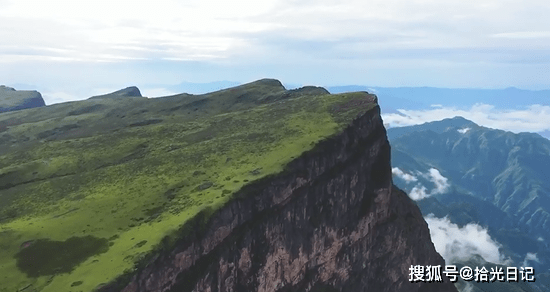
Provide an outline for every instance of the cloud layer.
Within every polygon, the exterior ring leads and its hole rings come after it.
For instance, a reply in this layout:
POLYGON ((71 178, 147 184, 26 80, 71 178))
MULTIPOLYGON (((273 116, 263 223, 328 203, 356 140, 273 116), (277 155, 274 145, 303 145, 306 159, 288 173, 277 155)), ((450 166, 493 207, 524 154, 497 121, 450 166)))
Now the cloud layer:
MULTIPOLYGON (((252 2, 243 0, 227 1, 211 0, 193 1, 160 0, 156 1, 124 0, 119 1, 93 0, 74 1, 2 0, 0 15, 0 38, 5 41, 0 44, 0 78, 13 82, 28 82, 28 69, 40 65, 42 69, 51 70, 51 62, 63 67, 73 63, 109 64, 116 63, 134 63, 151 70, 150 62, 178 62, 184 65, 181 71, 192 71, 187 62, 217 64, 216 72, 228 66, 233 69, 217 80, 249 81, 261 71, 261 77, 280 75, 288 82, 334 84, 375 84, 383 86, 417 85, 448 86, 547 86, 550 42, 550 3, 541 0, 507 1, 482 0, 474 1, 377 0, 313 1, 273 0, 252 2), (28 66, 20 76, 9 73, 23 65, 28 66)), ((71 78, 72 70, 59 77, 71 78)), ((188 80, 196 82, 216 80, 212 76, 207 80, 188 80)), ((129 68, 119 67, 129 73, 129 68)), ((193 73, 207 71, 203 68, 193 73)))
POLYGON ((451 107, 441 107, 422 110, 407 110, 401 109, 397 111, 400 113, 383 114, 384 123, 391 127, 408 126, 450 118, 457 116, 461 116, 474 122, 479 125, 487 127, 511 131, 516 133, 521 132, 541 132, 545 130, 550 130, 550 106, 546 105, 532 105, 520 110, 515 110, 495 109, 495 106, 484 104, 476 104, 467 109, 459 109, 451 107))
POLYGON ((536 253, 527 253, 524 260, 522 264, 522 267, 527 267, 531 266, 530 263, 532 264, 534 262, 540 263, 540 261, 538 258, 536 253))
POLYGON ((509 264, 510 260, 506 258, 499 252, 500 244, 491 238, 486 229, 476 224, 470 223, 461 228, 457 225, 450 222, 449 218, 437 218, 430 214, 425 219, 429 227, 432 240, 436 249, 445 260, 447 264, 453 263, 457 261, 464 261, 469 259, 474 255, 481 255, 486 261, 499 264, 509 264))

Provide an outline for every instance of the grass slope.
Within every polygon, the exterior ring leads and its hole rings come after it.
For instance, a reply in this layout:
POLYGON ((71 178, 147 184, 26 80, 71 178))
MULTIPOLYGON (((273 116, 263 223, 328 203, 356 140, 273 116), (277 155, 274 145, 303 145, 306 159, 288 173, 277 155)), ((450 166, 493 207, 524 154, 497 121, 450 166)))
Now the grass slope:
POLYGON ((0 115, 0 292, 33 289, 40 291, 89 291, 133 269, 136 263, 158 246, 162 239, 207 207, 218 208, 231 199, 233 193, 248 183, 268 175, 280 172, 288 162, 313 146, 319 141, 340 132, 358 115, 374 107, 373 96, 363 92, 331 95, 319 87, 287 91, 277 80, 264 79, 248 84, 203 95, 184 94, 156 99, 138 98, 98 99, 59 104, 0 115))

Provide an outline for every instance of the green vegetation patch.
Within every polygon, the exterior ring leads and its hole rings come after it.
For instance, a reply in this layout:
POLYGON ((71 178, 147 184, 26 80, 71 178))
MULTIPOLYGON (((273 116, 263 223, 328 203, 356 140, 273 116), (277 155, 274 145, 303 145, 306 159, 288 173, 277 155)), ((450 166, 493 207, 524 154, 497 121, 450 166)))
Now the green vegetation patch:
POLYGON ((15 256, 18 268, 30 277, 35 277, 58 274, 59 273, 69 273, 79 264, 88 258, 94 255, 106 252, 108 249, 108 240, 91 236, 83 237, 72 237, 64 241, 52 241, 48 239, 40 239, 26 242, 21 246, 21 249, 15 256))
POLYGON ((91 291, 102 283, 109 283, 123 274, 131 274, 137 264, 157 249, 168 246, 187 232, 178 232, 191 219, 200 218, 198 226, 202 228, 213 213, 234 197, 234 193, 249 183, 280 173, 290 161, 315 146, 318 142, 341 132, 353 119, 374 107, 373 97, 365 92, 334 95, 318 93, 323 91, 286 91, 277 80, 261 80, 253 83, 204 95, 182 95, 152 99, 99 99, 61 104, 0 115, 0 124, 6 126, 3 135, 9 135, 7 142, 0 147, 0 292, 17 290, 28 285, 40 291, 91 291))

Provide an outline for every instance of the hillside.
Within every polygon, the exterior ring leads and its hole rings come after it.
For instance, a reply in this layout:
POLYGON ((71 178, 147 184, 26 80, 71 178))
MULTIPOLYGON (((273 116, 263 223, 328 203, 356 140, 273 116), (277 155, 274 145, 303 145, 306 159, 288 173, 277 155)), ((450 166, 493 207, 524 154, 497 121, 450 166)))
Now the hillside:
MULTIPOLYGON (((424 262, 442 263, 430 242, 428 230, 418 211, 407 197, 391 189, 391 171, 389 167, 389 152, 380 150, 387 142, 375 96, 362 92, 333 95, 316 86, 287 91, 278 80, 264 79, 252 83, 203 95, 182 94, 160 98, 97 98, 1 114, 0 122, 5 127, 0 137, 0 276, 3 284, 0 291, 12 291, 29 287, 37 291, 118 291, 127 284, 125 291, 161 291, 138 282, 142 276, 163 287, 198 287, 209 281, 207 275, 225 276, 212 265, 226 256, 217 252, 225 239, 250 229, 252 222, 290 221, 277 227, 284 234, 293 234, 288 227, 301 224, 298 218, 276 215, 279 209, 292 208, 296 200, 314 200, 303 215, 309 218, 301 234, 309 235, 294 244, 288 257, 317 262, 316 254, 302 257, 305 247, 322 242, 329 244, 320 248, 332 264, 346 258, 348 273, 383 265, 393 271, 393 276, 380 278, 375 268, 366 277, 323 278, 342 272, 327 263, 325 277, 318 269, 294 270, 301 283, 281 282, 285 275, 276 276, 264 284, 282 286, 294 291, 300 287, 360 287, 393 283, 402 289, 420 289, 422 284, 407 283, 408 264, 424 262), (342 193, 351 194, 348 181, 364 171, 372 171, 370 180, 353 183, 354 200, 364 199, 366 205, 354 204, 345 211, 319 213, 319 207, 331 208, 342 193), (374 241, 396 240, 380 245, 388 249, 384 254, 347 251, 349 240, 357 241, 357 227, 366 232, 376 225, 379 231, 361 235, 374 241), (330 191, 319 201, 309 187, 327 187, 324 177, 333 177, 344 184, 341 191, 330 191), (174 262, 173 255, 194 257, 194 261, 172 268, 170 276, 160 273, 174 262), (408 239, 400 220, 406 215, 416 220, 407 229, 423 236, 408 239), (382 171, 378 176, 369 168, 348 165, 348 160, 367 164, 382 171), (346 228, 330 236, 339 229, 318 229, 311 224, 339 224, 330 228, 346 228), (201 264, 189 275, 190 263, 201 264), (407 242, 399 249, 391 247, 399 242, 407 242)), ((251 276, 258 280, 271 270, 269 251, 251 249, 248 255, 264 259, 251 276)), ((235 289, 246 279, 232 276, 225 289, 235 289)), ((266 235, 273 232, 262 223, 257 224, 266 235)), ((244 244, 264 240, 252 235, 244 244)), ((258 281, 248 287, 261 291, 258 281)), ((361 239, 362 248, 371 248, 361 239)), ((444 285, 449 292, 455 287, 444 285)))

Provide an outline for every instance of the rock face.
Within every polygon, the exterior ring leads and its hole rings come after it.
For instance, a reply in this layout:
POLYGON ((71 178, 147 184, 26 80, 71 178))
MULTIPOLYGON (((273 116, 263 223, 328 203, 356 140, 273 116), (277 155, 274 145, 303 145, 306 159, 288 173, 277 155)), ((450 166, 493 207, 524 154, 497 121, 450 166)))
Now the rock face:
POLYGON ((2 85, 0 87, 0 112, 4 112, 45 106, 45 103, 40 93, 36 91, 18 91, 13 88, 2 85))
POLYGON ((457 291, 442 273, 444 283, 409 283, 409 266, 414 265, 445 265, 444 261, 433 246, 428 228, 417 206, 401 191, 393 186, 390 162, 390 148, 378 106, 358 118, 343 132, 322 142, 290 163, 285 171, 278 175, 261 179, 238 192, 236 198, 213 214, 206 211, 181 229, 182 239, 171 243, 134 271, 97 290, 102 291, 266 291, 457 291))
POLYGON ((139 90, 136 86, 132 86, 108 94, 95 96, 88 98, 90 99, 107 98, 128 97, 142 97, 142 96, 139 90))

